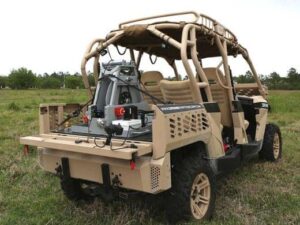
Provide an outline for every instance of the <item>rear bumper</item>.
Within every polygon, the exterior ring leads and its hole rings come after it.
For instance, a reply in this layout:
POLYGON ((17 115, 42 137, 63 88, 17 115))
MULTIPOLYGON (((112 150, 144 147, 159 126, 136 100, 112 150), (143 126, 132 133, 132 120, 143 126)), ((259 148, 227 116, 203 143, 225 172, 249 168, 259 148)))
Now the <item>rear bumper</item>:
POLYGON ((138 148, 127 148, 113 151, 106 148, 101 149, 97 148, 91 143, 86 143, 74 144, 74 137, 66 136, 61 137, 53 134, 49 134, 32 137, 24 137, 20 140, 22 144, 38 146, 38 160, 42 168, 47 171, 53 173, 57 173, 56 169, 62 165, 62 159, 68 159, 68 164, 70 173, 70 177, 99 183, 103 184, 103 180, 107 180, 107 176, 103 178, 105 171, 102 171, 104 165, 109 166, 109 174, 110 184, 113 184, 113 180, 117 177, 119 187, 127 189, 140 191, 155 194, 171 188, 171 176, 170 153, 167 153, 164 157, 157 160, 152 159, 149 153, 148 146, 152 150, 146 143, 135 143, 138 148), (129 165, 133 160, 136 164, 134 169, 129 165))

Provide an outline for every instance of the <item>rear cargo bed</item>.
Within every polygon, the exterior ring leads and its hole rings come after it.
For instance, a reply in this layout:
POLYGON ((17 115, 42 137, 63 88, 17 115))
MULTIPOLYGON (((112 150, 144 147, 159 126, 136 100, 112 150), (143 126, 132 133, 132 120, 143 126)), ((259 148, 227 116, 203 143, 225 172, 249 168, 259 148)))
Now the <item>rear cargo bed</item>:
POLYGON ((112 139, 112 148, 107 145, 103 146, 103 142, 107 139, 99 137, 96 140, 97 145, 102 147, 97 147, 94 142, 94 138, 89 138, 85 136, 71 135, 62 134, 56 133, 52 133, 48 134, 43 134, 35 136, 20 137, 20 144, 35 146, 44 148, 55 149, 64 151, 69 152, 73 152, 91 155, 122 159, 129 160, 133 158, 133 155, 138 156, 145 155, 151 153, 152 148, 152 144, 148 142, 134 141, 130 140, 126 141, 124 145, 122 145, 123 140, 117 139, 112 139))

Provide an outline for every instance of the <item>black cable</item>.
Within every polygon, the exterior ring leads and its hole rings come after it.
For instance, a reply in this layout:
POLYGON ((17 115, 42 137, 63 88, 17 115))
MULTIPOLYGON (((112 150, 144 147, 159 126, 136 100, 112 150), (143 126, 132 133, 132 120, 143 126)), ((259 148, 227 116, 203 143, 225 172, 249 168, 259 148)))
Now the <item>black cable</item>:
MULTIPOLYGON (((130 86, 146 95, 151 98, 151 99, 156 106, 157 104, 156 100, 157 101, 162 104, 166 104, 165 102, 159 99, 145 91, 141 89, 136 87, 137 86, 132 85, 129 83, 121 79, 120 78, 113 75, 106 75, 109 77, 115 78, 127 85, 130 86)), ((112 59, 105 65, 107 65, 104 69, 103 75, 104 73, 105 75, 105 72, 110 63, 114 60, 112 59)), ((141 82, 140 82, 143 86, 146 89, 143 83, 141 82)), ((101 80, 105 77, 101 77, 101 78, 98 79, 101 80)))
MULTIPOLYGON (((103 75, 104 75, 106 71, 109 66, 114 60, 111 58, 107 64, 106 62, 106 67, 104 67, 103 75)), ((103 77, 99 78, 99 81, 101 78, 103 77)))
POLYGON ((231 78, 232 92, 235 99, 236 97, 236 92, 234 87, 234 83, 232 73, 232 71, 229 65, 228 68, 229 66, 229 70, 230 80, 231 78))
MULTIPOLYGON (((80 113, 84 107, 86 107, 89 103, 93 102, 95 97, 96 91, 93 93, 93 97, 89 100, 83 105, 79 107, 80 108, 74 111, 70 114, 68 114, 66 119, 65 119, 59 124, 57 125, 60 126, 62 125, 71 119, 72 118, 77 117, 81 114, 80 113)), ((110 56, 111 59, 110 60, 107 64, 107 65, 104 69, 103 75, 105 73, 107 68, 113 60, 110 56)), ((110 53, 108 48, 107 48, 109 55, 111 54, 110 53)), ((98 79, 99 80, 103 79, 102 78, 102 77, 98 79)), ((89 130, 89 126, 88 124, 88 128, 89 130)), ((99 75, 100 77, 100 74, 99 75)))
MULTIPOLYGON (((90 125, 93 117, 93 113, 91 111, 90 116, 91 114, 91 119, 88 123, 88 129, 87 142, 89 141, 90 135, 90 125)), ((109 55, 111 59, 110 60, 106 65, 107 65, 104 69, 103 74, 105 74, 107 68, 113 60, 111 57, 110 53, 108 48, 107 48, 109 55)), ((105 144, 102 146, 97 145, 96 141, 95 140, 97 138, 94 138, 94 141, 96 147, 102 148, 106 145, 105 144)), ((94 101, 96 93, 96 90, 93 95, 92 101, 94 101)), ((103 77, 101 77, 97 79, 99 80, 98 81, 102 80, 103 77)), ((100 74, 98 75, 100 76, 100 74)))
POLYGON ((129 129, 136 130, 138 130, 142 127, 136 128, 135 128, 131 126, 129 126, 129 129))
POLYGON ((127 49, 126 47, 123 53, 120 52, 118 47, 119 46, 115 45, 116 48, 118 53, 120 54, 118 55, 124 55, 126 53, 127 49))
POLYGON ((93 147, 103 148, 105 145, 105 141, 102 146, 98 145, 96 142, 96 137, 94 137, 94 142, 95 146, 93 147))
POLYGON ((137 111, 142 112, 146 114, 149 114, 154 113, 154 110, 144 110, 140 109, 137 111))
MULTIPOLYGON (((131 104, 132 101, 132 97, 130 93, 130 88, 128 84, 127 86, 127 91, 129 95, 127 99, 131 100, 130 101, 131 104)), ((125 103, 128 104, 128 102, 125 103)))
POLYGON ((154 65, 157 61, 157 55, 154 62, 152 59, 152 55, 149 55, 150 62, 154 65))
MULTIPOLYGON (((125 138, 120 146, 123 146, 128 139, 129 135, 129 132, 131 128, 131 126, 129 126, 129 128, 127 132, 127 134, 125 138)), ((113 150, 111 151, 116 150, 123 149, 129 147, 127 146, 115 148, 112 148, 112 142, 110 142, 110 150, 113 150)))
POLYGON ((109 55, 110 59, 110 61, 113 61, 109 48, 110 47, 107 47, 107 51, 109 55))
POLYGON ((165 102, 157 98, 152 95, 141 89, 136 87, 137 86, 132 85, 129 83, 116 76, 112 75, 106 75, 109 77, 115 78, 120 81, 127 85, 128 85, 139 91, 148 96, 153 100, 153 99, 161 103, 162 104, 166 104, 165 102))
POLYGON ((59 124, 57 125, 60 126, 62 125, 72 118, 77 117, 81 114, 80 113, 84 107, 86 107, 93 99, 92 97, 91 99, 87 101, 84 105, 81 106, 70 114, 68 114, 66 119, 65 119, 59 124))

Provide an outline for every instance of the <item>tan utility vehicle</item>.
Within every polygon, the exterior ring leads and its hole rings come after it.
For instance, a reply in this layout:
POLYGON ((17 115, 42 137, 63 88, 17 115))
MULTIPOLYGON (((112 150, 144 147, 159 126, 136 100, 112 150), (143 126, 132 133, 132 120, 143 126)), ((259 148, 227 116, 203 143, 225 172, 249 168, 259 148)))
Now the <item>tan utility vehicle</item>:
POLYGON ((105 39, 96 39, 89 46, 82 61, 81 70, 84 83, 91 99, 86 105, 74 104, 42 104, 39 109, 40 125, 40 135, 34 136, 22 137, 20 141, 25 147, 29 145, 38 147, 39 162, 43 169, 58 175, 61 179, 62 189, 67 197, 74 200, 93 197, 99 195, 108 200, 118 196, 125 197, 133 191, 137 191, 154 194, 165 192, 166 202, 166 215, 172 223, 184 218, 191 218, 199 220, 211 217, 214 208, 216 192, 216 177, 240 166, 242 161, 258 154, 266 160, 276 161, 281 157, 282 147, 280 129, 275 125, 267 123, 269 105, 266 99, 267 91, 260 81, 246 49, 239 44, 234 34, 215 20, 207 16, 193 12, 183 12, 138 19, 121 23, 118 29, 111 31, 105 39), (229 59, 239 57, 243 57, 249 66, 255 82, 250 84, 236 84, 233 79, 229 65, 229 59), (140 71, 141 57, 147 54, 152 58, 159 57, 166 61, 174 73, 174 79, 165 79, 160 71, 140 71), (110 52, 108 47, 116 47, 121 55, 119 48, 129 49, 130 61, 111 61, 99 64, 101 57, 110 52), (94 79, 97 85, 95 89, 91 88, 87 78, 86 63, 93 58, 94 79), (219 59, 215 67, 205 67, 206 58, 219 59), (194 20, 174 22, 174 16, 191 16, 194 20), (185 79, 182 80, 177 68, 179 64, 183 65, 185 79), (74 118, 83 115, 83 121, 74 125, 74 118), (155 19, 159 21, 149 23, 155 19))

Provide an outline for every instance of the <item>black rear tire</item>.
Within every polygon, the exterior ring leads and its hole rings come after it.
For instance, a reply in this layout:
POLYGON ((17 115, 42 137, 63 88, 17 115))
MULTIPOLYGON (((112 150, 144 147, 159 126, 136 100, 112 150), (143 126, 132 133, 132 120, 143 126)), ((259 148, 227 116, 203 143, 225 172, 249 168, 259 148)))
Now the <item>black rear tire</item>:
POLYGON ((269 161, 275 162, 279 160, 282 156, 282 139, 280 130, 278 126, 274 124, 267 124, 265 130, 263 145, 261 150, 259 153, 260 158, 269 161))
POLYGON ((207 160, 203 159, 201 152, 192 150, 189 155, 174 163, 172 170, 172 189, 167 193, 166 214, 168 221, 172 224, 184 219, 188 219, 192 218, 198 221, 211 218, 214 210, 216 195, 216 178, 207 160), (201 183, 202 177, 204 182, 208 182, 208 187, 201 189, 204 183, 201 183), (197 184, 195 189, 195 183, 200 176, 199 184, 197 184), (203 197, 206 196, 206 203, 202 203, 203 197), (200 189, 196 194, 194 194, 195 190, 199 188, 200 189), (201 213, 196 214, 200 210, 201 213), (200 190, 203 190, 202 194, 200 190))

